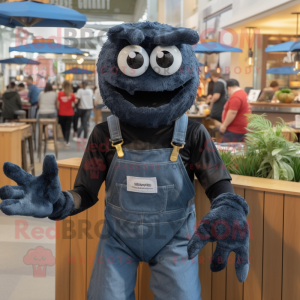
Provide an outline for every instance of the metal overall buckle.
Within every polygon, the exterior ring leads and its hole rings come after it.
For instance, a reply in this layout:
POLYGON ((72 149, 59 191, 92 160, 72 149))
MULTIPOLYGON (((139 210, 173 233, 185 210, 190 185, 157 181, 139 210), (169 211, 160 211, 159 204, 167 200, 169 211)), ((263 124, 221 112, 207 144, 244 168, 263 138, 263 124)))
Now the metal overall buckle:
POLYGON ((183 148, 184 146, 185 145, 178 146, 174 144, 173 143, 172 141, 171 144, 173 146, 173 150, 171 155, 170 160, 174 162, 175 160, 176 162, 179 154, 179 150, 183 148))
POLYGON ((123 138, 120 143, 116 144, 115 145, 112 141, 111 145, 116 148, 116 150, 118 157, 123 157, 124 155, 124 153, 122 149, 122 144, 124 143, 123 138))

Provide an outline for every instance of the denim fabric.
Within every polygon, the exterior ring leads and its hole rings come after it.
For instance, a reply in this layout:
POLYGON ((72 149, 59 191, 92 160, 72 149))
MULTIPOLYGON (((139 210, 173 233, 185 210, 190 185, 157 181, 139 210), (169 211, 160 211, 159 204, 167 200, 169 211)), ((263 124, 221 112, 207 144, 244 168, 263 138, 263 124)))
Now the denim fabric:
POLYGON ((243 142, 245 139, 246 135, 244 134, 237 133, 226 130, 227 131, 223 134, 222 143, 237 142, 243 142))
POLYGON ((90 109, 78 109, 78 116, 80 119, 81 124, 77 131, 77 136, 80 138, 82 131, 84 132, 84 138, 86 139, 88 135, 88 124, 91 114, 92 110, 90 109))
POLYGON ((29 102, 32 104, 30 105, 34 105, 38 103, 39 94, 41 90, 42 89, 37 88, 35 85, 31 84, 29 85, 28 86, 28 90, 29 90, 28 94, 29 102))
POLYGON ((120 158, 115 154, 106 179, 106 197, 105 221, 98 248, 88 292, 88 300, 135 300, 134 290, 138 263, 143 261, 149 263, 151 274, 150 286, 155 295, 156 300, 172 299, 177 300, 201 300, 197 256, 192 260, 187 260, 187 244, 195 229, 196 219, 194 201, 194 187, 188 176, 180 156, 176 162, 171 162, 170 157, 173 149, 135 150, 130 150, 123 147, 124 157, 120 158), (157 181, 157 193, 148 193, 132 192, 127 190, 127 176, 140 177, 144 178, 155 177, 157 181))

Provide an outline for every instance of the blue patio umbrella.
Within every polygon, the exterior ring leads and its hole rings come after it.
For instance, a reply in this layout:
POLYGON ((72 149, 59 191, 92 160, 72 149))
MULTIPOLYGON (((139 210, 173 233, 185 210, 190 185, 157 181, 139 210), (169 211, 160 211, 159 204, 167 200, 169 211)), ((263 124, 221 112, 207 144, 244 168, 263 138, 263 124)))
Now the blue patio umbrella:
POLYGON ((23 64, 38 65, 40 64, 40 62, 30 59, 22 57, 16 57, 12 58, 0 60, 0 64, 16 64, 21 65, 23 64))
POLYGON ((268 46, 265 50, 266 53, 279 52, 288 52, 292 51, 291 48, 295 43, 294 41, 290 41, 276 45, 270 46, 268 46))
POLYGON ((216 42, 204 42, 202 43, 197 45, 194 49, 195 53, 200 53, 211 54, 216 53, 216 54, 224 52, 236 52, 240 53, 243 52, 242 49, 237 48, 227 45, 216 42))
POLYGON ((44 53, 65 54, 72 54, 81 55, 84 53, 80 49, 60 44, 52 42, 38 42, 30 44, 17 46, 18 47, 9 47, 9 52, 15 51, 19 52, 40 53, 44 53))
POLYGON ((41 3, 32 1, 23 1, 19 2, 6 2, 0 4, 0 24, 9 27, 13 28, 17 26, 26 27, 61 27, 82 28, 85 24, 87 20, 86 16, 72 9, 56 5, 50 4, 41 3))
POLYGON ((268 69, 266 73, 269 74, 288 75, 295 75, 299 73, 299 70, 294 71, 294 67, 290 66, 283 66, 285 67, 273 68, 268 69))
POLYGON ((300 52, 300 41, 296 41, 298 42, 294 42, 290 49, 291 52, 300 52))
POLYGON ((92 74, 95 72, 88 70, 84 69, 75 67, 75 68, 70 69, 63 72, 61 73, 64 74, 81 74, 79 75, 88 74, 92 74))

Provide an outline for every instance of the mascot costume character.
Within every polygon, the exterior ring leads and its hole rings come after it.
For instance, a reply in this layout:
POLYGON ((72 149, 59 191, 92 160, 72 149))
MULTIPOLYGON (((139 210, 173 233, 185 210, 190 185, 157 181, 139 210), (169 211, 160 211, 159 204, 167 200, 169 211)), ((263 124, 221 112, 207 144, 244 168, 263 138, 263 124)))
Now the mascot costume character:
POLYGON ((249 267, 248 255, 249 235, 247 224, 248 205, 244 199, 234 193, 230 177, 209 135, 202 124, 188 120, 185 113, 192 105, 196 96, 199 79, 198 71, 199 67, 192 45, 198 43, 198 33, 190 29, 173 27, 155 22, 126 23, 113 27, 108 32, 108 39, 101 50, 97 64, 100 91, 105 103, 112 113, 106 122, 96 125, 89 138, 87 150, 84 155, 73 190, 61 191, 57 165, 54 156, 48 155, 44 159, 42 176, 33 177, 18 166, 6 161, 3 168, 5 175, 15 181, 19 186, 5 186, 0 189, 1 204, 0 208, 6 215, 19 215, 60 220, 88 209, 98 201, 97 197, 101 184, 105 181, 106 190, 105 201, 105 220, 97 252, 97 257, 116 257, 117 264, 100 264, 95 261, 87 296, 88 300, 134 300, 137 268, 140 261, 147 262, 152 270, 150 284, 156 300, 201 300, 201 292, 198 271, 197 255, 208 242, 217 242, 215 251, 211 260, 211 270, 215 272, 223 270, 226 266, 229 253, 233 250, 236 254, 235 268, 238 280, 242 282, 246 279, 249 267), (199 180, 211 202, 211 210, 201 222, 199 228, 195 231, 194 176, 199 180), (91 176, 86 164, 97 165, 98 176, 91 176), (98 146, 110 142, 106 149, 98 146), (183 258, 174 263, 174 256, 183 258))

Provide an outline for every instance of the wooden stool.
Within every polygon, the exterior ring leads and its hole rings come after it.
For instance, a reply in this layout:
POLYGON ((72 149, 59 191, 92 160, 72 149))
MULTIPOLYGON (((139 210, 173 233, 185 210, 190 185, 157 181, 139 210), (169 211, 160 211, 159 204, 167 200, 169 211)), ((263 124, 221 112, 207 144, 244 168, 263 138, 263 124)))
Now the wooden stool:
POLYGON ((53 127, 53 132, 54 146, 56 159, 58 158, 57 143, 57 120, 56 118, 52 118, 50 119, 39 119, 39 134, 38 151, 38 155, 40 163, 41 161, 41 156, 42 144, 43 132, 44 134, 44 155, 46 155, 47 143, 47 136, 46 131, 47 125, 50 125, 50 123, 53 127))
POLYGON ((18 119, 22 118, 26 118, 26 111, 24 110, 15 110, 14 113, 15 117, 18 119))
POLYGON ((19 122, 22 122, 27 124, 31 124, 32 126, 33 133, 34 149, 36 152, 36 127, 37 119, 19 119, 19 122))
POLYGON ((22 161, 22 169, 26 171, 27 172, 31 172, 32 175, 35 176, 34 156, 33 146, 32 131, 32 130, 29 126, 28 129, 24 131, 22 131, 21 141, 22 161), (30 167, 28 168, 27 160, 26 141, 28 141, 30 158, 30 167))

